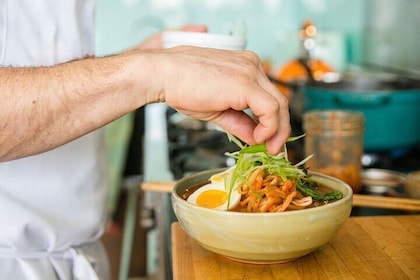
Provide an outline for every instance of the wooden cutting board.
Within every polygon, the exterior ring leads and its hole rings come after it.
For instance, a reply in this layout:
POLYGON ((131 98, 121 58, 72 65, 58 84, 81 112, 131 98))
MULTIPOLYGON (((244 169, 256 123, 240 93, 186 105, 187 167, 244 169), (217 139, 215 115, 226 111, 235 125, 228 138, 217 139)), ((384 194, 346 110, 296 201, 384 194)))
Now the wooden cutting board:
POLYGON ((172 246, 173 280, 238 280, 303 279, 391 279, 420 279, 420 215, 397 216, 351 217, 331 242, 323 246, 313 253, 290 263, 270 265, 259 265, 245 264, 233 261, 204 249, 184 232, 180 224, 176 222, 172 224, 172 246))

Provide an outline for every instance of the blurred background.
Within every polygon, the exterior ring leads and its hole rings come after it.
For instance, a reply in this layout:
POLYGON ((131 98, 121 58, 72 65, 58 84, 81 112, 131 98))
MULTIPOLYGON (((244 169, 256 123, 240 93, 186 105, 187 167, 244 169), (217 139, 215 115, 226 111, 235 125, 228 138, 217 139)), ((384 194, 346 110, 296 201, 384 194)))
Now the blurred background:
POLYGON ((419 45, 418 27, 420 23, 420 3, 415 0, 264 0, 257 1, 249 0, 205 0, 201 1, 187 0, 99 0, 97 15, 97 54, 108 54, 121 50, 162 29, 179 26, 188 23, 207 24, 210 32, 226 34, 245 31, 248 39, 247 49, 257 52, 262 59, 272 61, 274 67, 280 67, 283 63, 299 54, 299 42, 298 31, 305 20, 311 19, 318 28, 317 41, 320 49, 316 54, 323 58, 338 70, 344 70, 353 64, 368 62, 390 67, 420 71, 420 54, 415 47, 419 45))
MULTIPOLYGON (((167 28, 177 27, 186 24, 206 24, 209 28, 209 32, 225 34, 244 34, 247 38, 246 49, 256 52, 265 63, 268 72, 275 76, 284 65, 300 56, 302 40, 299 33, 305 21, 310 20, 316 27, 315 47, 311 51, 311 57, 319 60, 328 65, 338 73, 343 73, 357 69, 372 69, 397 73, 412 77, 420 77, 420 54, 418 50, 420 43, 420 1, 414 0, 224 0, 98 0, 96 19, 97 23, 96 50, 98 56, 113 54, 132 46, 148 36, 167 28)), ((127 201, 123 191, 127 177, 135 177, 133 185, 137 186, 138 180, 169 180, 183 176, 170 170, 167 135, 166 120, 161 118, 167 116, 166 108, 153 106, 125 116, 107 126, 107 139, 110 162, 111 193, 109 207, 111 217, 121 216, 121 201, 127 201), (154 130, 147 129, 148 125, 154 125, 154 130)), ((149 248, 141 269, 137 274, 144 275, 157 270, 155 251, 159 251, 148 236, 146 242, 149 248)))

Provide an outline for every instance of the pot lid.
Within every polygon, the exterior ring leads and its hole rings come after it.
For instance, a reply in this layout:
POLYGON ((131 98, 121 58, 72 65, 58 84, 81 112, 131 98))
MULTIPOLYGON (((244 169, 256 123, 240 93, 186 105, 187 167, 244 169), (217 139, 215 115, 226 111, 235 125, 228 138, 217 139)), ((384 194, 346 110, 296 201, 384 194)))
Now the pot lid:
POLYGON ((395 171, 383 169, 367 169, 362 171, 362 183, 370 193, 386 193, 391 189, 399 187, 404 185, 406 178, 404 174, 395 171))

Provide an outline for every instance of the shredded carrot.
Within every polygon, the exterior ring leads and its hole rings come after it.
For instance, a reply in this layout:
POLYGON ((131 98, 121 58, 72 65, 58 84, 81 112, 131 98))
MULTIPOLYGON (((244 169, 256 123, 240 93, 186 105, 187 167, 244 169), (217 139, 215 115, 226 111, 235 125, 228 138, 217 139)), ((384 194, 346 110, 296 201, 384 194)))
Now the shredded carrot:
POLYGON ((296 189, 295 182, 289 179, 284 181, 280 176, 272 175, 265 175, 262 168, 258 168, 250 175, 248 181, 240 186, 239 191, 242 194, 241 205, 246 207, 248 212, 280 212, 285 211, 289 208, 294 209, 304 208, 312 203, 312 197, 305 197, 299 192, 296 189))

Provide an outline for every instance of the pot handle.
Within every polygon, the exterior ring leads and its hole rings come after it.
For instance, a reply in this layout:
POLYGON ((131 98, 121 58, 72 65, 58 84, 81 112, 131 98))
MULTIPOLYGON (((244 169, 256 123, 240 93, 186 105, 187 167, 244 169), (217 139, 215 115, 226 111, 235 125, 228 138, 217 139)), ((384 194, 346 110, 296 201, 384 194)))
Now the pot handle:
POLYGON ((343 94, 339 93, 341 94, 336 94, 334 97, 334 101, 336 104, 343 105, 347 105, 368 106, 379 106, 390 102, 390 94, 373 94, 369 93, 365 94, 343 94))

